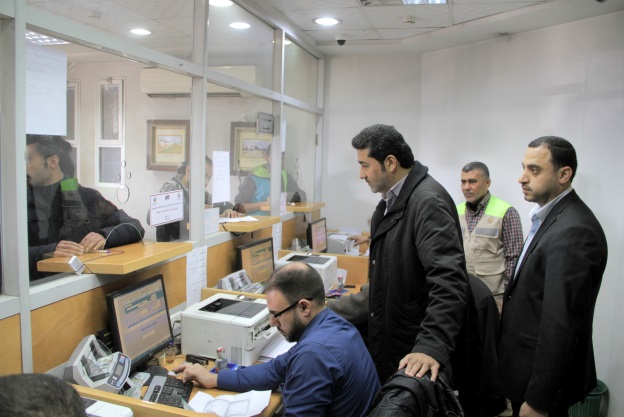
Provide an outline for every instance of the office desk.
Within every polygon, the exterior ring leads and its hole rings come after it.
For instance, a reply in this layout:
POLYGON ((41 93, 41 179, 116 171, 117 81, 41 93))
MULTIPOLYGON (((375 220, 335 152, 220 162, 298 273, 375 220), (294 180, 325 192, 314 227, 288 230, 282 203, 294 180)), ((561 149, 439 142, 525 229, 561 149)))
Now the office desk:
MULTIPOLYGON (((134 417, 171 417, 175 416, 196 417, 216 417, 215 414, 202 413, 149 402, 116 394, 77 385, 73 385, 81 396, 116 404, 132 409, 134 417)), ((269 404, 258 417, 271 417, 278 409, 282 403, 281 394, 276 392, 272 392, 269 404)), ((196 386, 191 394, 191 400, 198 391, 206 392, 214 397, 221 395, 232 394, 238 393, 213 389, 208 389, 200 388, 196 386)), ((184 356, 179 354, 173 364, 165 366, 169 369, 173 369, 176 366, 184 361, 184 356)), ((211 360, 206 369, 210 369, 215 365, 211 360)), ((143 396, 147 390, 146 385, 143 389, 143 396)))

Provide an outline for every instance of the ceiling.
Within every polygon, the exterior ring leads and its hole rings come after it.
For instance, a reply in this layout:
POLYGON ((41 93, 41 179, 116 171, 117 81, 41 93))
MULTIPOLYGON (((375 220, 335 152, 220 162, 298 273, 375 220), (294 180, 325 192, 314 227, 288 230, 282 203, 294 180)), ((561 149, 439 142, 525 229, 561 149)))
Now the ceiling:
MULTIPOLYGON (((261 10, 269 19, 286 21, 286 26, 294 29, 294 37, 308 42, 326 54, 390 53, 424 53, 501 36, 505 36, 614 12, 624 10, 624 0, 447 0, 448 4, 401 5, 401 0, 236 0, 237 5, 223 8, 211 7, 209 27, 209 56, 216 57, 226 53, 231 57, 250 57, 271 47, 273 37, 271 28, 251 15, 247 10, 261 10), (313 18, 332 15, 342 22, 332 27, 322 27, 314 23, 313 18), (227 25, 234 20, 244 20, 252 25, 247 31, 235 31, 227 25), (338 38, 346 40, 342 47, 336 42, 338 38)), ((71 19, 136 41, 149 47, 186 59, 191 56, 193 0, 27 0, 28 4, 71 19), (152 35, 142 38, 129 34, 130 29, 138 26, 152 30, 152 35)), ((87 52, 75 44, 63 48, 71 54, 96 55, 97 51, 87 52)))

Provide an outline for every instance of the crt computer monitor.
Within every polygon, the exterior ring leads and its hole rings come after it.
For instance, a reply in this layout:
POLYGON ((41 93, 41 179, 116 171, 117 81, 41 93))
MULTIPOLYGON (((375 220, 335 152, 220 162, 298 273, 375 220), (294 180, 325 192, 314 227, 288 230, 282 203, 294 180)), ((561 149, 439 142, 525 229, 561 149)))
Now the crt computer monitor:
POLYGON ((307 238, 308 244, 312 252, 321 253, 327 253, 327 239, 326 218, 321 218, 308 224, 307 233, 307 238))
POLYGON ((237 264, 239 269, 244 269, 247 273, 252 282, 264 282, 269 278, 274 269, 273 239, 271 237, 256 241, 243 245, 237 247, 237 264))
POLYGON ((162 274, 153 277, 109 294, 106 297, 113 339, 116 348, 131 359, 131 370, 145 369, 149 358, 169 345, 173 340, 163 278, 162 274))

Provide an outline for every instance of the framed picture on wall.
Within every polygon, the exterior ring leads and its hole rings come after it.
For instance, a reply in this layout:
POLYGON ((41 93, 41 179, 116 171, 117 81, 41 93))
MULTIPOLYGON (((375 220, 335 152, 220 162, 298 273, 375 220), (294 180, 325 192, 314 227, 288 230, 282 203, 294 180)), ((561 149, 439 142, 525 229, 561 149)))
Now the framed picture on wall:
POLYGON ((267 147, 271 144, 272 136, 265 133, 257 134, 255 123, 235 122, 231 122, 231 155, 230 159, 231 169, 231 175, 247 175, 251 169, 266 162, 264 157, 267 147))
POLYGON ((190 144, 190 120, 147 120, 147 170, 163 170, 174 171, 181 162, 188 160, 190 144))

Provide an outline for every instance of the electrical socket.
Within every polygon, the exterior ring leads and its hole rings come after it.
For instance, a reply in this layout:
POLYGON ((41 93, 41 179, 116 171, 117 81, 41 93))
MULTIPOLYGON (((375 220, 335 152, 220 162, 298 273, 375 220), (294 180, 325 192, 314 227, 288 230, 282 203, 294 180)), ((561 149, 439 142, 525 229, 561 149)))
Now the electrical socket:
POLYGON ((180 335, 181 333, 181 311, 178 311, 178 312, 171 314, 170 317, 173 332, 173 336, 176 337, 180 335), (177 322, 175 321, 178 321, 177 325, 173 323, 177 322))

